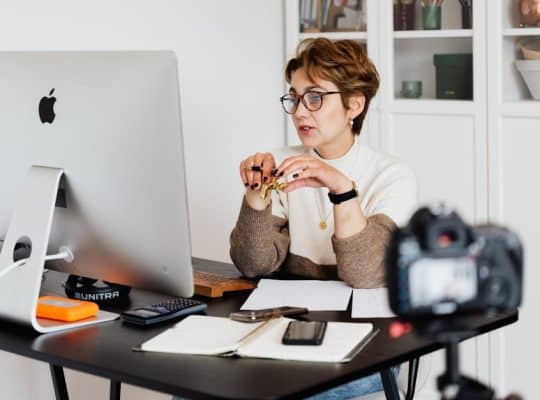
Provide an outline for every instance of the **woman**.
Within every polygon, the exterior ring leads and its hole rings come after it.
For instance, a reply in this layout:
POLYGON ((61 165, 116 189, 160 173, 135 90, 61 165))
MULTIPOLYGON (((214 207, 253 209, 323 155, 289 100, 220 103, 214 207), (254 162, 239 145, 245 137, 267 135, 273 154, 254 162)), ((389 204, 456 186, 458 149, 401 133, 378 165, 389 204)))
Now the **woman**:
MULTIPOLYGON (((248 277, 266 275, 278 270, 309 278, 320 279, 341 279, 354 288, 377 288, 385 285, 383 259, 390 234, 396 225, 404 223, 416 204, 416 182, 414 174, 406 164, 356 141, 356 137, 360 132, 371 101, 379 86, 378 73, 361 45, 349 40, 332 41, 319 38, 305 40, 299 44, 296 56, 288 62, 285 74, 291 90, 280 99, 284 109, 292 118, 302 145, 289 147, 270 153, 257 153, 246 158, 240 165, 240 175, 246 190, 237 223, 231 234, 231 258, 238 269, 248 277), (264 200, 261 195, 261 186, 274 178, 288 179, 288 185, 281 191, 273 191, 264 200)), ((328 399, 349 398, 382 390, 379 374, 375 374, 314 397, 328 399)))

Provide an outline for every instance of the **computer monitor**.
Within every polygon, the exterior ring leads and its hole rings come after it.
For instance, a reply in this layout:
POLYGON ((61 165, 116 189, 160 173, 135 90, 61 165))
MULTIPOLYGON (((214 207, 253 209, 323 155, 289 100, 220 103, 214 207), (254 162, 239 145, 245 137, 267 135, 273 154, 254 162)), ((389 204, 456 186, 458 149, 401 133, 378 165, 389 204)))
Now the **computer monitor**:
POLYGON ((5 236, 17 202, 24 201, 20 197, 30 166, 44 166, 64 169, 58 203, 66 203, 54 210, 48 253, 56 253, 61 246, 68 246, 74 253, 74 262, 57 262, 52 267, 68 273, 189 298, 193 293, 191 255, 176 56, 171 51, 126 52, 0 52, 0 239, 5 236))

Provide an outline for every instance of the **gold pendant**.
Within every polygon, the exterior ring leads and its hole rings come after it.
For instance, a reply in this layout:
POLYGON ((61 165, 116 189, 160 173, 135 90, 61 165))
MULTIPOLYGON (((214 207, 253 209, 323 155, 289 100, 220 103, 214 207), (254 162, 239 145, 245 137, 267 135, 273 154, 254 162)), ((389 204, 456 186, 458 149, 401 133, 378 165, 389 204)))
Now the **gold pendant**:
POLYGON ((321 230, 323 230, 327 229, 327 223, 324 221, 320 221, 319 226, 321 230))

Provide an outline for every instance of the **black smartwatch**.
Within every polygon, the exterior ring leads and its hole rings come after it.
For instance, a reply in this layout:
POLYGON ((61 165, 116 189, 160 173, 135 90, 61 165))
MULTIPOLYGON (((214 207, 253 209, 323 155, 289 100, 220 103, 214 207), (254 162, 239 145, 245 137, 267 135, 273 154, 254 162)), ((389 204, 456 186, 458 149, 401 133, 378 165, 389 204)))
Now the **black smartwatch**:
POLYGON ((333 204, 339 204, 346 201, 356 197, 358 196, 358 191, 357 193, 356 185, 354 181, 352 181, 353 185, 353 188, 349 191, 342 193, 338 194, 334 194, 330 192, 329 191, 328 196, 330 200, 333 204))

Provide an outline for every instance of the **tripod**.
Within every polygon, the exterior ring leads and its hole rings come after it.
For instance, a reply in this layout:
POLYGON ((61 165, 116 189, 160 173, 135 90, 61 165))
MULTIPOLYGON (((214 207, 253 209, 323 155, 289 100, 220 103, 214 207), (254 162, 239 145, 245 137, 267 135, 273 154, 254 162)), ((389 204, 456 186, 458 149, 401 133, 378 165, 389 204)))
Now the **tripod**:
POLYGON ((458 346, 460 341, 473 336, 473 332, 463 324, 459 317, 451 317, 434 320, 414 325, 419 328, 420 334, 433 338, 441 342, 446 344, 446 370, 442 375, 437 378, 437 385, 438 389, 441 393, 441 400, 494 400, 495 398, 493 390, 487 386, 469 377, 460 374, 459 367, 459 351, 458 346))
POLYGON ((437 382, 437 386, 442 396, 442 400, 491 400, 495 399, 494 395, 494 391, 487 386, 477 381, 465 376, 461 375, 459 371, 459 352, 458 345, 459 339, 455 339, 448 342, 446 348, 446 370, 444 374, 438 377, 437 382))

